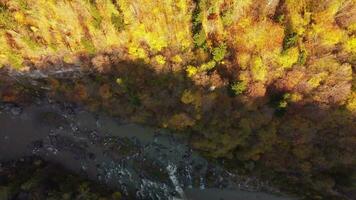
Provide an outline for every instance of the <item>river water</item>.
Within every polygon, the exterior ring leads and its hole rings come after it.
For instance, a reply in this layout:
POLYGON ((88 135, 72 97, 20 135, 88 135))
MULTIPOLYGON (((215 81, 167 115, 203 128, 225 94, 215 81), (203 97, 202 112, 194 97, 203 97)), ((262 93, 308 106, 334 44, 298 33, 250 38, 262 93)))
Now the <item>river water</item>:
POLYGON ((38 99, 33 104, 21 107, 15 104, 0 103, 0 161, 6 161, 28 156, 38 156, 48 161, 57 163, 72 171, 85 174, 91 179, 96 180, 101 183, 121 190, 125 196, 137 199, 165 199, 240 200, 258 199, 263 200, 279 200, 292 198, 283 197, 261 192, 261 184, 251 184, 249 179, 239 179, 238 175, 230 173, 217 164, 210 163, 200 155, 189 148, 183 136, 173 135, 166 131, 123 122, 119 120, 100 113, 92 113, 82 108, 71 104, 54 102, 38 99))

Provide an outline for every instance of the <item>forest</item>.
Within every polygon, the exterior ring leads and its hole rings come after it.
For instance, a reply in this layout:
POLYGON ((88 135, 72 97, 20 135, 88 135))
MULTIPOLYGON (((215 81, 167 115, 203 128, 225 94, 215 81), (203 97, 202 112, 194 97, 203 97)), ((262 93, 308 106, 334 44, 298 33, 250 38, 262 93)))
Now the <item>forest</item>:
POLYGON ((0 71, 28 74, 36 71, 51 72, 58 70, 78 69, 91 75, 86 79, 69 79, 53 77, 39 79, 49 90, 42 90, 30 85, 14 83, 0 78, 0 100, 6 102, 27 103, 35 90, 55 99, 62 99, 86 106, 89 110, 100 111, 137 123, 169 129, 178 134, 186 134, 192 147, 210 159, 223 162, 227 168, 245 173, 253 173, 272 182, 285 191, 297 194, 304 199, 355 199, 356 192, 356 0, 130 0, 0 0, 0 71))

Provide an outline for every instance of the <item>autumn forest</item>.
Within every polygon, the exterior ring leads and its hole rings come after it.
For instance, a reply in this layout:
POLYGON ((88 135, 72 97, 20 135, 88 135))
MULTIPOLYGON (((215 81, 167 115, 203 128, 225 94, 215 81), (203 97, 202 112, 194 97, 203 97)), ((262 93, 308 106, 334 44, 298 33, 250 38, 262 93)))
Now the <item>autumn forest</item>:
POLYGON ((166 129, 189 138, 189 145, 207 158, 224 164, 226 168, 248 174, 253 174, 274 184, 283 191, 294 194, 303 199, 355 199, 356 192, 356 0, 136 0, 0 0, 0 72, 14 74, 53 73, 57 70, 75 70, 89 74, 86 78, 70 79, 56 76, 38 77, 42 87, 10 81, 0 75, 0 101, 27 104, 35 91, 51 98, 80 104, 92 111, 100 111, 132 122, 166 129))

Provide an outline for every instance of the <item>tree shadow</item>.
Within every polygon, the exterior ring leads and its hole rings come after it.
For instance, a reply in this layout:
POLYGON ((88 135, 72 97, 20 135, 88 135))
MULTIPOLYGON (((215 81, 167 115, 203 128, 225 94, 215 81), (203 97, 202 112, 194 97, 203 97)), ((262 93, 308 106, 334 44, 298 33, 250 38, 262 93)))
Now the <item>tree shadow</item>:
MULTIPOLYGON (((106 71, 94 70, 88 63, 77 72, 55 73, 49 68, 40 69, 43 76, 31 76, 40 70, 35 67, 24 73, 15 72, 5 68, 0 71, 0 95, 2 101, 23 104, 30 104, 38 98, 48 98, 58 101, 68 101, 83 105, 93 111, 102 111, 133 122, 171 129, 178 133, 189 135, 191 146, 210 158, 223 161, 228 168, 237 169, 241 172, 256 174, 262 178, 274 182, 284 190, 299 193, 303 198, 312 199, 351 199, 355 196, 356 164, 356 134, 356 116, 341 105, 334 104, 322 105, 316 102, 288 102, 288 92, 277 88, 273 83, 267 87, 265 95, 251 98, 245 95, 235 95, 231 90, 228 80, 213 70, 196 79, 188 78, 185 71, 172 69, 160 70, 139 60, 110 62, 100 66, 106 71)), ((67 65, 67 69, 76 67, 67 65)), ((49 65, 58 65, 57 62, 49 65)))

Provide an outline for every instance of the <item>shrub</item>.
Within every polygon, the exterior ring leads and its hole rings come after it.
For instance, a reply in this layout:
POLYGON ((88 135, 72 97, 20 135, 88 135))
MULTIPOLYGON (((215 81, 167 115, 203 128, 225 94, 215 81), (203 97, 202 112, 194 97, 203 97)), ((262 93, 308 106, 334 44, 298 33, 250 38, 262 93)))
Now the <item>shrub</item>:
POLYGON ((196 6, 192 16, 193 18, 193 25, 192 30, 194 37, 193 35, 193 40, 196 47, 206 47, 206 34, 204 30, 203 28, 202 30, 202 20, 203 20, 201 11, 200 4, 196 6))
POLYGON ((136 58, 138 58, 142 59, 147 58, 147 55, 144 49, 139 47, 138 47, 133 46, 129 47, 129 54, 136 58))
POLYGON ((210 61, 208 62, 203 64, 199 67, 199 71, 202 72, 204 72, 214 69, 216 65, 216 62, 214 61, 210 61))
POLYGON ((195 75, 198 71, 197 67, 195 67, 191 65, 189 65, 186 70, 188 78, 189 77, 191 77, 195 75))
POLYGON ((298 36, 297 33, 289 33, 288 35, 287 33, 283 41, 283 49, 286 50, 296 45, 298 40, 298 36))
POLYGON ((306 65, 305 64, 307 60, 307 54, 306 50, 302 50, 299 55, 298 60, 298 64, 302 65, 306 65))
POLYGON ((158 64, 163 65, 167 62, 166 61, 165 57, 161 55, 157 55, 156 57, 155 55, 155 59, 158 64))
POLYGON ((98 10, 95 6, 95 5, 92 4, 90 8, 90 12, 92 19, 92 24, 96 29, 100 29, 101 27, 101 25, 103 18, 100 14, 98 10))
POLYGON ((81 44, 88 53, 95 53, 96 50, 94 45, 91 40, 85 37, 82 37, 81 42, 81 44))
POLYGON ((124 18, 123 15, 117 15, 113 13, 111 16, 111 21, 116 30, 120 32, 121 31, 123 30, 125 26, 124 22, 124 18))
POLYGON ((212 52, 214 61, 218 62, 224 59, 224 58, 227 53, 227 47, 225 43, 221 44, 217 47, 214 48, 212 52))
POLYGON ((196 33, 193 37, 194 42, 197 48, 198 47, 206 48, 206 34, 204 30, 199 31, 201 32, 196 33))
POLYGON ((180 55, 174 55, 176 56, 172 57, 171 61, 175 63, 181 63, 183 61, 180 55))
POLYGON ((226 10, 226 11, 222 13, 221 19, 224 26, 230 26, 234 21, 234 13, 233 9, 230 9, 226 10))
POLYGON ((193 94, 190 90, 185 90, 182 95, 181 100, 184 104, 190 104, 194 102, 195 98, 193 94))
POLYGON ((231 87, 232 92, 233 90, 234 95, 238 95, 243 93, 247 88, 247 86, 246 82, 242 81, 238 81, 238 82, 232 84, 231 87))

